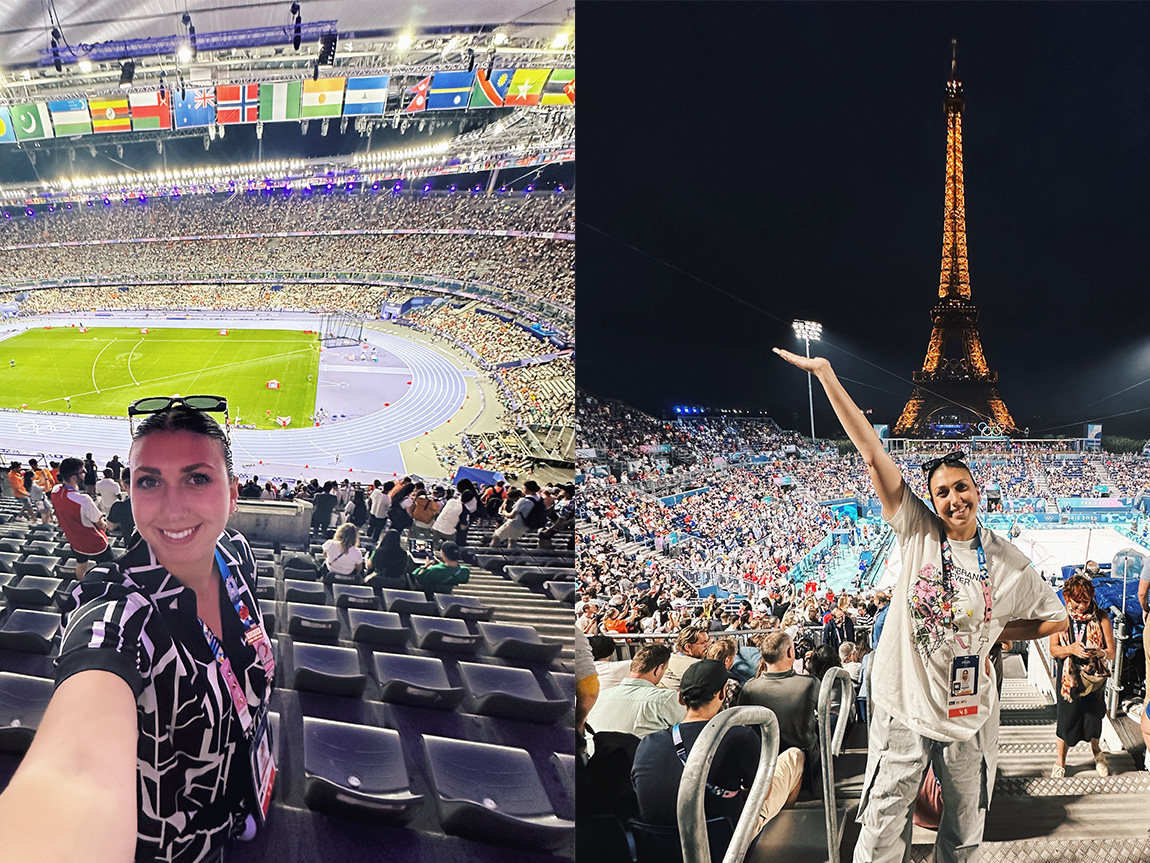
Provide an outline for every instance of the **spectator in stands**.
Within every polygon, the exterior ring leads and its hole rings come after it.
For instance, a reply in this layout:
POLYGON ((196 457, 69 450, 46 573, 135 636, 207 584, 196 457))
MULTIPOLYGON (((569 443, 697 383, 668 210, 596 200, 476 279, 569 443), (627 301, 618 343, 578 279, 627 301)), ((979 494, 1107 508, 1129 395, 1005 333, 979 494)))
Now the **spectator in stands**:
POLYGON ((816 648, 808 655, 806 665, 806 673, 821 682, 827 670, 841 666, 839 651, 825 643, 816 648))
POLYGON ((83 477, 84 489, 90 497, 95 497, 95 487, 98 479, 97 468, 92 452, 88 452, 85 456, 83 464, 83 477))
MULTIPOLYGON (((255 834, 257 801, 272 793, 269 785, 252 790, 252 777, 275 774, 265 759, 268 698, 275 662, 255 597, 255 561, 245 538, 225 528, 237 497, 226 434, 208 415, 178 405, 146 418, 135 431, 131 454, 134 511, 140 540, 113 565, 104 565, 74 589, 72 609, 65 617, 55 691, 31 747, 0 800, 0 842, 11 859, 216 860, 233 836, 255 834), (234 689, 221 684, 224 676, 236 680, 234 689)), ((83 463, 68 458, 61 465, 62 495, 82 497, 83 463)))
POLYGON ((46 495, 50 495, 56 483, 53 481, 51 471, 40 468, 36 459, 29 459, 29 466, 33 473, 34 477, 34 482, 39 485, 46 495))
MULTIPOLYGON (((704 658, 685 672, 678 697, 685 708, 683 719, 673 726, 648 735, 639 743, 632 771, 632 780, 637 794, 642 821, 652 825, 673 826, 677 824, 677 800, 683 768, 693 746, 706 725, 721 710, 728 673, 721 662, 704 658)), ((755 728, 737 725, 727 731, 718 746, 707 777, 707 794, 701 789, 704 813, 708 819, 726 817, 732 826, 739 821, 758 767, 761 743, 755 728)), ((797 799, 803 774, 804 757, 798 749, 780 750, 770 788, 752 831, 754 836, 783 808, 792 806, 797 799)))
POLYGON ((124 497, 113 503, 106 517, 106 522, 108 529, 117 532, 126 539, 130 537, 135 528, 132 514, 130 494, 130 470, 124 466, 121 473, 121 478, 125 488, 124 497))
POLYGON ((121 479, 123 465, 120 461, 118 455, 113 455, 112 459, 106 464, 107 468, 112 470, 112 478, 119 483, 121 479))
POLYGON ((43 490, 35 480, 34 472, 30 469, 24 473, 24 483, 29 492, 29 501, 33 509, 39 517, 42 524, 50 524, 52 516, 52 509, 43 490))
POLYGON ((113 471, 106 467, 103 471, 103 477, 97 481, 95 488, 97 505, 102 512, 107 514, 113 503, 119 498, 120 486, 113 478, 113 471))
POLYGON ((322 546, 324 582, 340 582, 345 583, 359 581, 364 567, 364 560, 362 552, 358 545, 358 531, 354 524, 349 523, 340 526, 334 538, 327 540, 322 546))
POLYGON ((28 497, 28 492, 25 486, 21 462, 13 460, 7 475, 8 481, 14 497, 21 503, 23 515, 34 519, 35 514, 28 497))
POLYGON ((362 488, 357 487, 354 491, 352 498, 348 503, 345 508, 344 514, 347 521, 361 530, 368 521, 369 515, 369 510, 362 488))
POLYGON ((628 675, 617 686, 600 691, 599 699, 587 718, 587 723, 597 732, 613 731, 644 737, 653 732, 668 728, 684 719, 685 712, 676 691, 660 687, 671 652, 665 644, 649 643, 641 646, 632 658, 628 675))
POLYGON ((1116 646, 1110 616, 1097 605, 1093 583, 1089 575, 1075 574, 1068 578, 1063 588, 1063 596, 1070 619, 1069 630, 1050 636, 1050 655, 1057 660, 1057 739, 1056 760, 1051 776, 1056 779, 1066 777, 1065 761, 1068 748, 1082 741, 1089 741, 1098 774, 1108 777, 1109 769, 1105 753, 1101 751, 1100 740, 1106 708, 1104 699, 1105 680, 1111 673, 1107 663, 1115 660, 1116 646))
POLYGON ((719 637, 710 639, 705 658, 721 662, 728 673, 728 680, 724 692, 722 704, 723 708, 735 705, 742 688, 742 682, 731 670, 737 655, 738 645, 733 637, 719 637))
POLYGON ((825 625, 823 631, 823 644, 828 646, 837 651, 840 645, 846 642, 853 642, 855 635, 855 624, 845 612, 844 608, 836 605, 831 612, 831 618, 825 625))
POLYGON ((529 480, 524 483, 523 496, 518 499, 511 510, 507 512, 507 503, 510 503, 514 489, 508 495, 508 499, 501 511, 506 519, 502 525, 494 531, 491 543, 493 547, 501 547, 510 544, 516 544, 517 540, 531 530, 543 527, 547 524, 545 511, 541 498, 539 485, 533 480, 529 480))
POLYGON ((709 643, 708 631, 703 626, 689 625, 683 627, 676 636, 674 652, 669 661, 664 677, 663 686, 672 689, 678 689, 682 675, 688 667, 705 656, 709 643))
POLYGON ((548 549, 552 547, 552 539, 555 534, 572 526, 576 516, 576 485, 569 483, 561 487, 561 495, 555 506, 556 519, 547 527, 538 532, 538 547, 542 549, 548 549))
POLYGON ((389 530, 384 532, 380 542, 372 552, 367 563, 367 570, 374 574, 365 583, 379 586, 405 589, 410 586, 408 576, 416 567, 411 555, 401 547, 399 531, 389 530))
POLYGON ((370 506, 370 534, 372 539, 377 541, 384 528, 391 505, 391 499, 380 480, 374 480, 369 502, 370 506))
POLYGON ((417 491, 413 494, 410 514, 415 526, 424 530, 430 530, 441 508, 441 504, 436 501, 421 487, 417 487, 417 491))
POLYGON ((865 463, 887 520, 901 544, 902 568, 883 635, 886 641, 876 655, 869 732, 868 774, 872 782, 860 813, 861 831, 855 850, 856 861, 899 859, 908 851, 913 803, 928 762, 948 766, 938 773, 945 803, 934 856, 948 860, 977 853, 986 817, 981 801, 989 800, 997 760, 998 700, 987 666, 990 648, 997 640, 1024 640, 1049 636, 1067 628, 1066 612, 1021 551, 1007 541, 977 528, 978 488, 961 452, 925 461, 922 466, 933 511, 913 493, 865 415, 854 404, 825 358, 807 358, 775 347, 781 358, 818 378, 842 426, 865 463), (971 671, 979 685, 956 690, 963 668, 971 671))
POLYGON ((266 501, 273 501, 278 499, 278 494, 275 487, 271 481, 266 481, 263 488, 260 493, 259 499, 266 501))
POLYGON ((423 590, 428 593, 451 593, 455 585, 468 583, 470 572, 468 567, 462 564, 459 546, 451 541, 442 543, 439 550, 440 562, 423 566, 415 569, 411 576, 413 582, 417 589, 423 590))
POLYGON ((415 484, 409 477, 405 479, 392 490, 390 507, 388 511, 388 519, 391 528, 402 532, 412 526, 413 520, 410 511, 413 505, 411 496, 415 489, 415 484))
POLYGON ((813 677, 796 673, 794 643, 784 631, 766 633, 760 640, 761 660, 757 676, 743 686, 738 705, 763 705, 774 711, 779 722, 780 750, 794 747, 804 752, 809 763, 817 765, 819 758, 818 747, 817 712, 819 684, 813 677))
POLYGON ((315 496, 312 501, 313 510, 310 529, 323 535, 331 523, 333 510, 337 504, 337 498, 334 492, 336 485, 335 481, 329 481, 324 484, 322 491, 315 496))
POLYGON ((880 590, 875 593, 875 602, 877 609, 872 627, 871 642, 872 649, 877 649, 879 639, 886 620, 886 616, 889 609, 889 598, 885 592, 880 590))
POLYGON ((857 692, 860 684, 861 664, 857 659, 858 647, 854 642, 844 642, 839 647, 839 658, 841 667, 846 670, 852 681, 857 692))
POLYGON ((616 650, 616 641, 605 635, 593 635, 588 637, 600 682, 600 691, 616 686, 629 674, 631 664, 630 660, 615 660, 616 650))
POLYGON ((60 473, 61 483, 52 492, 51 500, 56 516, 77 560, 75 576, 78 581, 82 579, 94 563, 109 563, 114 557, 107 540, 105 517, 93 499, 81 491, 86 469, 83 462, 76 458, 66 458, 61 462, 60 473))

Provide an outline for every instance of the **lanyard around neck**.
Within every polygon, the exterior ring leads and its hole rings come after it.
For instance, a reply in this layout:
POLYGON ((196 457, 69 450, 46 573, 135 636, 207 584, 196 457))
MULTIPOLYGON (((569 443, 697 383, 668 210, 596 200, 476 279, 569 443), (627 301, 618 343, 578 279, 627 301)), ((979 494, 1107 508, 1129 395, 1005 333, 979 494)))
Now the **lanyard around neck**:
MULTIPOLYGON (((989 628, 992 618, 992 594, 987 563, 981 536, 980 528, 976 527, 975 540, 979 569, 978 573, 984 600, 984 615, 979 630, 980 644, 989 642, 989 628)), ((944 586, 953 594, 957 592, 957 586, 954 580, 953 554, 948 537, 943 529, 940 542, 942 559, 942 569, 944 586)), ((955 623, 952 635, 965 650, 966 646, 954 632, 958 629, 955 623)))

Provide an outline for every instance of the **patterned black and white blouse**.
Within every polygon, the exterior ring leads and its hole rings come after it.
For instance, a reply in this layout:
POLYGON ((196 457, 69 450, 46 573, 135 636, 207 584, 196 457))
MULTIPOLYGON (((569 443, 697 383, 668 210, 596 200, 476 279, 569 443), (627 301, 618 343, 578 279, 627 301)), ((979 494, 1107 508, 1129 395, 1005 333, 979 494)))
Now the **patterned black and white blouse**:
MULTIPOLYGON (((134 544, 117 562, 92 568, 71 594, 76 605, 65 615, 64 632, 57 667, 57 685, 74 674, 91 669, 111 671, 129 683, 136 697, 138 726, 137 772, 138 828, 136 860, 193 863, 213 858, 243 824, 252 798, 248 747, 226 686, 198 618, 196 596, 157 562, 149 546, 134 533, 134 544)), ((254 651, 243 639, 243 627, 220 579, 224 650, 244 688, 253 719, 272 688, 254 651)), ((216 544, 239 584, 240 597, 262 625, 255 595, 256 568, 250 546, 241 534, 225 530, 216 544)))

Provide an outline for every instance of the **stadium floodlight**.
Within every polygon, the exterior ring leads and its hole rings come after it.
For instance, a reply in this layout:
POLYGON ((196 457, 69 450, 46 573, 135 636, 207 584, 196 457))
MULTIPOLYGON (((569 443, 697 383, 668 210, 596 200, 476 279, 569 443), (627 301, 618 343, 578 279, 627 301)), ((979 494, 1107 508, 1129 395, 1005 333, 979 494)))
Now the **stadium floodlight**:
POLYGON ((566 48, 569 42, 569 34, 565 31, 560 31, 554 38, 551 47, 554 50, 562 50, 566 48))
POLYGON ((413 36, 407 32, 399 36, 396 45, 398 50, 402 51, 406 51, 412 48, 414 41, 413 36))
POLYGON ((79 59, 78 65, 80 72, 84 74, 92 73, 93 67, 92 61, 86 57, 79 59))
MULTIPOLYGON (((796 337, 804 340, 807 359, 811 358, 809 347, 811 341, 817 341, 821 339, 822 325, 816 322, 795 320, 792 324, 796 337)), ((815 441, 815 431, 813 407, 813 395, 812 376, 808 371, 808 396, 809 400, 812 446, 815 441)))
POLYGON ((124 62, 121 67, 121 75, 119 81, 119 88, 126 91, 132 87, 135 69, 134 61, 129 59, 124 62))
POLYGON ((337 38, 337 34, 333 33, 326 33, 320 36, 320 46, 317 67, 320 69, 329 69, 333 67, 336 50, 337 38))

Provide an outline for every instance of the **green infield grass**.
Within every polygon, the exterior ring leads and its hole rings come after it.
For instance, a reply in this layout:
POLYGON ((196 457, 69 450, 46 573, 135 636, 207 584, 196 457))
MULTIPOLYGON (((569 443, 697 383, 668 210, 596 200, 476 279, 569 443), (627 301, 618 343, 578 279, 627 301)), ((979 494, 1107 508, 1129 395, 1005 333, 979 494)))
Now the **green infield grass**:
POLYGON ((0 407, 56 411, 81 414, 125 416, 128 403, 143 396, 209 394, 227 397, 232 421, 264 428, 277 428, 275 417, 292 417, 290 428, 306 427, 315 408, 319 356, 317 336, 304 332, 230 329, 222 336, 217 329, 150 328, 146 334, 138 328, 89 328, 83 333, 78 326, 34 329, 5 340, 0 348, 0 375, 6 375, 6 385, 0 389, 0 407), (268 380, 279 380, 279 389, 268 389, 268 380))

